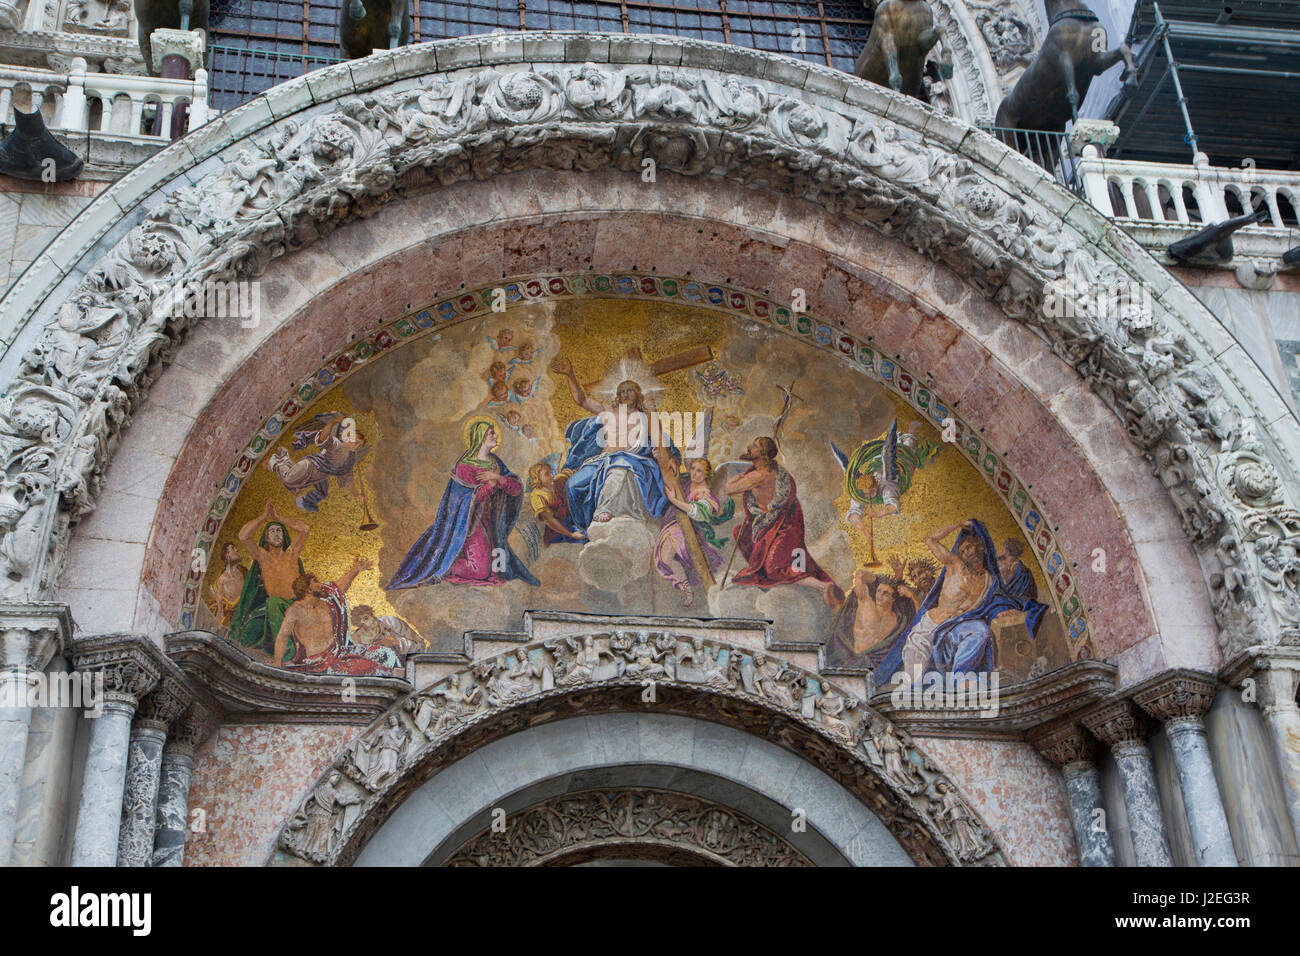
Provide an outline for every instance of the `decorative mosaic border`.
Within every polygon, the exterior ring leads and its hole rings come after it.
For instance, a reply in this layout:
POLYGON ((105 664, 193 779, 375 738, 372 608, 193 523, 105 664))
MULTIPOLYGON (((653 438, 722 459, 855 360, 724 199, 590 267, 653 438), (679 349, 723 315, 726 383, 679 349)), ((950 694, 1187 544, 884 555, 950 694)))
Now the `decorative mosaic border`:
POLYGON ((653 274, 554 274, 525 277, 457 294, 430 306, 406 313, 336 354, 308 380, 289 393, 245 447, 229 473, 198 534, 191 561, 182 598, 181 628, 193 629, 204 572, 194 570, 197 565, 205 568, 226 516, 244 482, 273 443, 313 402, 367 363, 396 346, 415 340, 431 331, 490 316, 494 289, 504 288, 508 305, 564 298, 664 299, 766 323, 834 354, 889 389, 941 431, 947 418, 955 423, 955 446, 976 469, 1017 519, 1050 586, 1049 598, 1064 622, 1072 660, 1094 657, 1091 622, 1075 586, 1072 568, 1046 514, 998 451, 912 372, 853 335, 807 313, 795 313, 766 296, 760 296, 732 286, 653 274))

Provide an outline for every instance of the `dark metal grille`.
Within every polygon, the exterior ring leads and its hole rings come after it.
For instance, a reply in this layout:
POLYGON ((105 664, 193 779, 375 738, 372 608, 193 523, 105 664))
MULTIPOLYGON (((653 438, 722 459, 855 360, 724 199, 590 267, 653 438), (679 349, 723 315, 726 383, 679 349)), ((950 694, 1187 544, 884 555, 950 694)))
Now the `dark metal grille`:
MULTIPOLYGON (((415 0, 412 9, 413 43, 495 31, 545 30, 667 34, 718 41, 754 49, 783 53, 851 72, 870 30, 872 10, 863 0, 822 0, 800 3, 765 0, 676 0, 672 3, 629 0, 500 0, 496 3, 415 0)), ((225 111, 275 84, 339 59, 337 28, 340 0, 212 0, 210 26, 211 53, 209 66, 213 105, 225 111)))
POLYGON ((1044 169, 1062 185, 1078 195, 1083 196, 1083 186, 1078 167, 1078 159, 1069 141, 1068 134, 1052 131, 1027 130, 982 126, 983 130, 1016 150, 1044 169))

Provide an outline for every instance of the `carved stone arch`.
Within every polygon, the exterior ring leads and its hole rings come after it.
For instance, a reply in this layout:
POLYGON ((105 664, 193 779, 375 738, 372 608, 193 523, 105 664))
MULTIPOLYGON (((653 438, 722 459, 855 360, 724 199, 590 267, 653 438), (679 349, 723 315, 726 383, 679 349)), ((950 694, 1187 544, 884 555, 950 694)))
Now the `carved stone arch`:
POLYGON ((671 791, 635 786, 570 792, 529 806, 517 814, 519 825, 496 834, 490 827, 476 834, 443 860, 442 865, 455 867, 502 866, 568 866, 603 860, 653 862, 674 865, 800 867, 811 864, 785 837, 725 805, 671 791))
MULTIPOLYGON (((942 41, 951 53, 953 72, 952 80, 953 88, 950 99, 954 116, 973 124, 991 124, 1002 96, 999 72, 990 54, 986 40, 964 0, 932 0, 931 6, 937 23, 942 31, 942 41)), ((1004 0, 999 6, 1013 6, 1010 0, 1004 0)))
POLYGON ((864 702, 819 676, 767 652, 712 638, 703 643, 662 628, 646 631, 604 629, 573 631, 480 660, 435 681, 393 706, 333 759, 280 830, 270 864, 350 865, 377 831, 415 790, 435 775, 493 741, 570 716, 617 712, 686 715, 737 729, 793 752, 840 784, 876 816, 916 862, 925 865, 1005 865, 1005 853, 995 835, 942 770, 907 733, 864 702), (664 653, 652 663, 630 651, 640 639, 664 653), (528 676, 510 675, 520 654, 533 665, 528 676))
POLYGON ((716 44, 658 38, 529 34, 497 47, 471 38, 410 47, 322 70, 269 91, 142 164, 89 205, 0 301, 10 324, 0 374, 7 384, 3 421, 5 538, 0 547, 8 597, 36 599, 53 591, 71 523, 90 512, 118 433, 191 322, 176 295, 198 283, 260 276, 269 261, 377 208, 403 190, 537 167, 641 171, 644 158, 679 174, 757 181, 822 204, 830 217, 874 227, 949 265, 1008 314, 1044 336, 1127 426, 1134 443, 1151 458, 1197 548, 1230 642, 1273 642, 1296 632, 1277 596, 1261 587, 1258 552, 1277 540, 1268 527, 1300 528, 1294 505, 1300 425, 1266 376, 1216 319, 1126 234, 1019 155, 959 122, 833 70, 716 44), (1080 277, 1088 288, 1136 282, 1151 294, 1150 311, 1095 320, 1072 308, 1080 277), (52 360, 59 313, 96 346, 65 362, 52 360), (1223 591, 1223 561, 1240 562, 1239 586, 1223 591))

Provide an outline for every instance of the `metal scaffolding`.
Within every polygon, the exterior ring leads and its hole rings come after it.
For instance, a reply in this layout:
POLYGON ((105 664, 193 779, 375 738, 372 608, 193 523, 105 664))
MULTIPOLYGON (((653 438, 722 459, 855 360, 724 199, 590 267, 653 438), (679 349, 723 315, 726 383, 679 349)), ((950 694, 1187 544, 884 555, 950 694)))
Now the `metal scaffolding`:
POLYGON ((1107 115, 1122 128, 1111 155, 1117 158, 1184 163, 1204 151, 1214 165, 1235 166, 1251 162, 1261 168, 1300 169, 1300 4, 1290 0, 1239 0, 1230 7, 1218 0, 1138 0, 1127 41, 1137 48, 1138 77, 1111 102, 1107 115))

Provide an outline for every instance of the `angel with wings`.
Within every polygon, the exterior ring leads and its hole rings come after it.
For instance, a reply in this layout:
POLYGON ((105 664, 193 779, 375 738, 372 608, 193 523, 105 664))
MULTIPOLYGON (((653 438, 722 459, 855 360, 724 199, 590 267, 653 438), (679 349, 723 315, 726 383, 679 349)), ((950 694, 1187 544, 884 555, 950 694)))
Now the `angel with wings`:
POLYGON ((910 489, 913 474, 931 461, 940 451, 937 443, 917 437, 922 422, 914 421, 905 434, 899 435, 897 418, 884 436, 861 443, 851 455, 847 455, 831 442, 832 453, 844 471, 844 489, 852 501, 844 520, 864 534, 871 550, 871 561, 875 564, 873 532, 869 520, 900 513, 902 496, 910 489))
POLYGON ((309 427, 294 432, 292 448, 297 451, 316 446, 320 450, 295 461, 286 449, 280 448, 273 453, 267 467, 278 476, 287 490, 297 495, 295 501, 299 509, 309 512, 316 512, 320 503, 328 496, 330 477, 364 503, 364 489, 359 481, 354 481, 354 471, 359 461, 370 450, 356 426, 356 420, 339 412, 326 412, 315 416, 306 423, 309 427))
POLYGON ((660 530, 654 549, 655 568, 660 575, 682 593, 682 606, 692 606, 695 588, 713 583, 714 576, 722 564, 725 541, 717 536, 714 529, 729 522, 734 517, 734 500, 722 491, 723 482, 715 479, 714 469, 707 458, 688 459, 686 472, 673 482, 670 467, 676 463, 664 456, 661 464, 665 470, 665 492, 676 513, 660 530), (699 558, 708 566, 701 569, 699 558))

